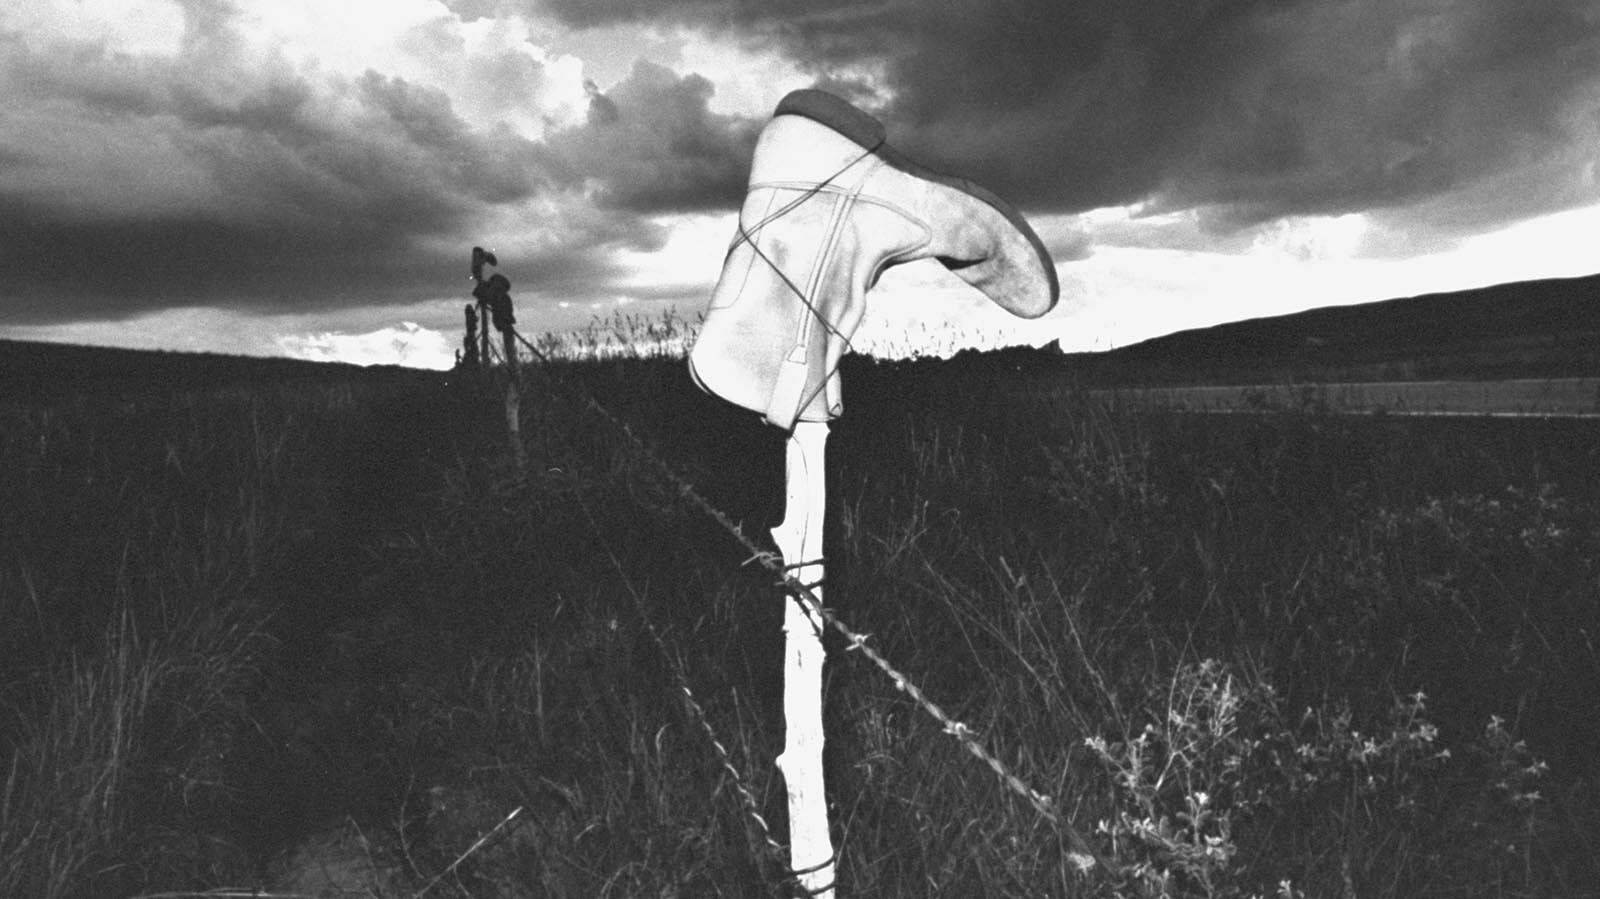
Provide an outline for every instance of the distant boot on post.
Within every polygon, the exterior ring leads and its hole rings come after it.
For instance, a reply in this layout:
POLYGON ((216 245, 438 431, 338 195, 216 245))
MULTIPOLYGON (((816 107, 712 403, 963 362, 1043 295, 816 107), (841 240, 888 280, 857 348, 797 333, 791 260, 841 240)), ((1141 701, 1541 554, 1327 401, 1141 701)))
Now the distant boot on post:
POLYGON ((783 98, 758 140, 739 226, 689 362, 701 387, 735 404, 762 413, 770 423, 789 430, 796 420, 829 421, 843 411, 837 366, 863 316, 865 294, 888 266, 933 257, 1015 316, 1037 318, 1053 308, 1060 292, 1052 261, 1041 241, 1013 206, 972 182, 926 170, 885 144, 883 124, 842 99, 818 90, 799 90, 783 98))

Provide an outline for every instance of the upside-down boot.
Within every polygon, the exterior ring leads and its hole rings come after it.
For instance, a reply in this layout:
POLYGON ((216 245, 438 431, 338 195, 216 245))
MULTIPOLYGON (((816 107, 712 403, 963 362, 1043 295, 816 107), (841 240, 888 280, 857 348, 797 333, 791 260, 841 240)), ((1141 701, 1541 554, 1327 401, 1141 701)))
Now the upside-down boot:
POLYGON ((867 291, 888 266, 933 257, 1009 312, 1028 319, 1043 315, 1056 304, 1059 288, 1053 264, 1042 242, 1013 206, 970 181, 933 172, 909 160, 885 143, 882 123, 840 98, 818 90, 799 90, 785 96, 758 138, 740 223, 688 362, 700 386, 737 405, 762 413, 767 421, 787 430, 798 420, 829 421, 843 411, 837 366, 862 318, 867 291))

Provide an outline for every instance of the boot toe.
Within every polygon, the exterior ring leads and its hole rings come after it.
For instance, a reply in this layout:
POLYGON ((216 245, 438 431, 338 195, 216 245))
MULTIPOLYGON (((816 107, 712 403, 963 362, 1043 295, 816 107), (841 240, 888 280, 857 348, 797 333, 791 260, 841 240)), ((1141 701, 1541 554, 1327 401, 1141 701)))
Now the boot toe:
POLYGON ((964 179, 953 179, 944 185, 941 218, 949 223, 944 230, 944 249, 935 256, 943 265, 1013 315, 1030 320, 1048 313, 1059 300, 1059 283, 1052 259, 1042 241, 1017 210, 1001 198, 964 179))

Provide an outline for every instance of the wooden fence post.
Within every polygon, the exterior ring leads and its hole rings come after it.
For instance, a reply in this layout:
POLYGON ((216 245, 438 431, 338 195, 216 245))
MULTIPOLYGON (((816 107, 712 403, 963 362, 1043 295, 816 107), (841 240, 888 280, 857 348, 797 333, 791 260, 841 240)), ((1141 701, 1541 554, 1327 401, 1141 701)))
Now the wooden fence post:
MULTIPOLYGON (((834 855, 829 828, 822 758, 825 739, 823 724, 822 668, 826 657, 821 635, 824 623, 796 598, 786 596, 784 685, 785 747, 776 762, 784 777, 788 799, 790 840, 790 865, 807 891, 824 899, 834 898, 834 855)), ((825 514, 825 453, 829 423, 801 421, 796 424, 786 444, 786 500, 784 521, 771 533, 794 578, 811 588, 812 593, 821 603, 823 571, 823 526, 825 514)))
POLYGON ((480 359, 478 348, 478 338, 477 334, 478 318, 474 304, 465 304, 464 313, 465 317, 464 356, 464 366, 470 368, 478 369, 480 359))

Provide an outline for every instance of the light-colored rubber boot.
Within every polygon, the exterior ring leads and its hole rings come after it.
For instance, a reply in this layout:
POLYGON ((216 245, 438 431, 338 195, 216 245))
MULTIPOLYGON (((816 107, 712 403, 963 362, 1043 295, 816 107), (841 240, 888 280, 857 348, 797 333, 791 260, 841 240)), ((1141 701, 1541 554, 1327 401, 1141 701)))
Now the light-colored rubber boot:
POLYGON ((837 366, 863 316, 866 292, 888 266, 933 257, 1014 315, 1033 319, 1051 310, 1059 297, 1058 281, 1048 251, 1014 206, 967 180, 933 172, 906 159, 884 142, 885 129, 876 119, 836 96, 817 90, 799 90, 785 97, 760 135, 753 156, 749 188, 735 235, 689 363, 699 385, 728 401, 763 414, 768 422, 789 430, 796 420, 828 421, 843 412, 837 366))

